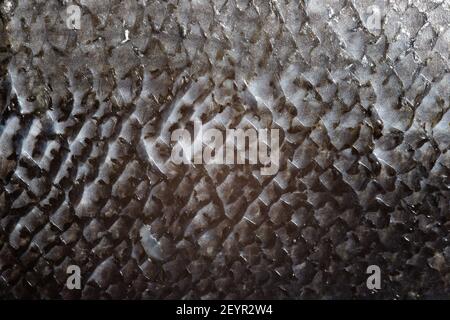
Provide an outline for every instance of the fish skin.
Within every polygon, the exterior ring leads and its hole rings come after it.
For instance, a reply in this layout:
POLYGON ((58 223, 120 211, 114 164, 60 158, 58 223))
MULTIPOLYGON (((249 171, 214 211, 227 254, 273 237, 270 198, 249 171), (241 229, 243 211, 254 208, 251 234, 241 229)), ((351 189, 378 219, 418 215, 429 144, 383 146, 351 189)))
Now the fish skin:
POLYGON ((81 1, 81 30, 67 30, 66 8, 60 0, 44 1, 35 9, 30 1, 10 1, 11 6, 1 8, 0 57, 0 299, 48 298, 69 299, 271 299, 348 298, 405 299, 448 298, 450 277, 449 213, 450 77, 449 67, 450 7, 449 1, 378 1, 382 28, 374 31, 368 23, 370 1, 179 1, 81 1), (167 160, 171 150, 170 135, 176 127, 193 128, 194 118, 223 130, 243 126, 281 129, 281 170, 274 176, 260 176, 257 165, 177 166, 167 160), (366 268, 372 264, 381 267, 382 289, 373 292, 366 287, 366 268), (82 290, 68 290, 66 269, 73 264, 81 268, 82 290))

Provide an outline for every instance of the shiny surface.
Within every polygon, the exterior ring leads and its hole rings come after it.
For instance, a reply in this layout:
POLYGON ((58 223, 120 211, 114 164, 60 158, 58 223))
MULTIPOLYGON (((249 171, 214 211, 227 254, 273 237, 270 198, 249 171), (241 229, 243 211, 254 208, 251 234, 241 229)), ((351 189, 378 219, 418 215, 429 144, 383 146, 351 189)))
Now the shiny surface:
POLYGON ((382 29, 376 33, 366 26, 368 1, 178 1, 81 1, 81 30, 67 30, 64 1, 3 1, 2 8, 1 40, 0 205, 0 298, 206 298, 412 298, 449 297, 450 227, 449 211, 450 77, 449 67, 450 1, 392 1, 382 8, 382 29), (191 128, 194 118, 221 129, 250 126, 281 129, 281 169, 276 176, 261 177, 257 165, 175 166, 170 161, 170 133, 177 128, 191 128), (382 290, 372 294, 366 287, 366 267, 375 264, 382 269, 382 290), (66 289, 67 266, 79 265, 82 272, 82 291, 66 289))

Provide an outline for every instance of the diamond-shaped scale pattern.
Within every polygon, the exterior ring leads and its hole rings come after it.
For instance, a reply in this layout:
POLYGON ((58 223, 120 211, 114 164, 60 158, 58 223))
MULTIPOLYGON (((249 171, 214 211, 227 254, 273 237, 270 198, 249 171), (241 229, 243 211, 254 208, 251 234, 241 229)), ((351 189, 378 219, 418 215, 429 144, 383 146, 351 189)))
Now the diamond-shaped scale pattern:
POLYGON ((343 0, 277 1, 256 0, 122 1, 81 0, 80 30, 67 30, 65 1, 7 0, 2 2, 0 26, 1 89, 0 154, 0 298, 104 298, 109 299, 196 298, 349 298, 353 297, 408 298, 447 297, 450 293, 450 197, 449 193, 450 143, 450 3, 446 0, 394 0, 381 7, 381 30, 373 32, 367 24, 367 9, 374 1, 343 0), (281 131, 280 170, 273 176, 262 176, 257 165, 175 165, 171 160, 171 132, 177 128, 191 128, 195 119, 222 131, 228 128, 275 128, 281 131), (366 266, 377 264, 382 272, 382 289, 374 293, 366 288, 366 266), (82 273, 82 290, 69 290, 66 286, 68 265, 79 265, 82 273))

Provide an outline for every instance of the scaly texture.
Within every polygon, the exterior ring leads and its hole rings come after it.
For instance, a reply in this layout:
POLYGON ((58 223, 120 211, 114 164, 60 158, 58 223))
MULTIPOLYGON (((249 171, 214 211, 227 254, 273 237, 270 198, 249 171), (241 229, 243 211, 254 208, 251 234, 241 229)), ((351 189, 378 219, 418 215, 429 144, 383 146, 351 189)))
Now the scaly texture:
POLYGON ((450 0, 392 0, 381 5, 381 31, 373 32, 367 24, 368 8, 375 1, 343 0, 278 1, 258 0, 127 1, 75 0, 82 13, 80 30, 68 30, 65 22, 67 1, 5 0, 1 3, 0 65, 0 297, 5 298, 354 298, 411 298, 450 297, 449 193, 450 95, 449 51, 450 33, 450 0), (248 126, 282 129, 280 170, 275 176, 260 176, 257 165, 177 166, 170 162, 170 133, 177 128, 190 128, 195 118, 221 130, 248 126), (366 287, 366 266, 376 264, 382 270, 382 290, 372 294, 366 287), (66 289, 66 267, 73 264, 82 267, 82 290, 66 289))

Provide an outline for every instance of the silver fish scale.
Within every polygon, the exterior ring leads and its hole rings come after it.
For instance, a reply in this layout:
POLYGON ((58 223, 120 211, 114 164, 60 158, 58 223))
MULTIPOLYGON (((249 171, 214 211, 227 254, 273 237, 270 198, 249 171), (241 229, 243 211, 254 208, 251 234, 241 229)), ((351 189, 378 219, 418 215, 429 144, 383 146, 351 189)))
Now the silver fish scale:
POLYGON ((449 194, 450 96, 450 4, 448 0, 341 1, 321 0, 299 1, 231 0, 153 1, 81 0, 80 31, 66 28, 66 1, 6 0, 1 3, 0 40, 0 298, 128 299, 185 298, 219 299, 284 298, 448 298, 450 291, 449 194), (174 165, 169 158, 172 147, 170 136, 175 128, 192 128, 194 118, 215 128, 281 128, 280 171, 274 176, 260 176, 258 165, 174 165), (377 264, 382 272, 382 289, 372 293, 366 286, 366 267, 377 264), (69 290, 66 286, 68 265, 81 266, 82 290, 69 290), (373 2, 380 8, 381 30, 373 30, 368 23, 373 2))

